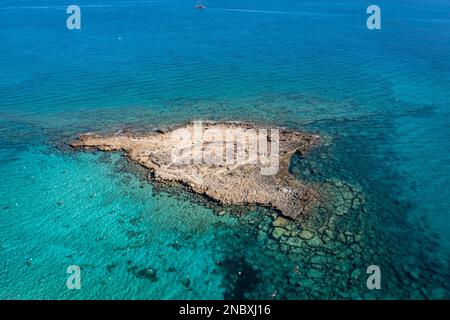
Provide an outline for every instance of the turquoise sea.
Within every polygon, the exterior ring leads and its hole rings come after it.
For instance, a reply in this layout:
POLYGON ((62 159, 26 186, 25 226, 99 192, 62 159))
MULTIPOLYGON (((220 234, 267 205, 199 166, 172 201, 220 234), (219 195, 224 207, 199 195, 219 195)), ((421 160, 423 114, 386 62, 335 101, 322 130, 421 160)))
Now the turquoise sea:
POLYGON ((450 299, 450 3, 446 0, 309 1, 293 0, 207 0, 205 10, 196 10, 194 1, 182 0, 80 0, 74 1, 2 0, 0 12, 0 299, 297 299, 450 299), (277 214, 265 208, 222 208, 184 190, 148 182, 145 172, 120 154, 73 151, 67 144, 82 132, 114 133, 121 130, 154 129, 196 119, 256 121, 321 134, 325 142, 305 157, 293 157, 290 171, 295 177, 319 188, 328 198, 298 223, 301 230, 308 230, 313 236, 290 243, 287 237, 274 237, 272 223, 277 214), (81 6, 81 30, 66 29, 66 7, 72 3, 81 6), (381 6, 382 30, 368 30, 366 8, 373 3, 381 6), (66 286, 68 265, 81 267, 81 290, 69 290, 66 286), (368 265, 381 267, 381 290, 369 290, 366 286, 368 265))

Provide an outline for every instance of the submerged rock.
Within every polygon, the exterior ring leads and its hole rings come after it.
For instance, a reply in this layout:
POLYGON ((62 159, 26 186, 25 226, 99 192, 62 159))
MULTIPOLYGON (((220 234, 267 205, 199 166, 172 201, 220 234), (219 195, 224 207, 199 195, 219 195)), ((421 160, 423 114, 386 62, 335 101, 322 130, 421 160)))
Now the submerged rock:
POLYGON ((286 228, 286 227, 290 222, 290 221, 282 217, 278 217, 273 221, 272 225, 275 227, 277 227, 286 228))
POLYGON ((283 228, 277 227, 275 227, 272 233, 272 235, 275 239, 279 239, 280 238, 288 231, 283 228))
POLYGON ((299 235, 300 238, 304 240, 309 240, 313 238, 314 237, 314 233, 308 230, 302 230, 299 235))
POLYGON ((148 280, 152 282, 158 281, 157 272, 155 269, 151 268, 139 268, 136 266, 132 266, 127 269, 127 270, 139 278, 143 278, 148 280))

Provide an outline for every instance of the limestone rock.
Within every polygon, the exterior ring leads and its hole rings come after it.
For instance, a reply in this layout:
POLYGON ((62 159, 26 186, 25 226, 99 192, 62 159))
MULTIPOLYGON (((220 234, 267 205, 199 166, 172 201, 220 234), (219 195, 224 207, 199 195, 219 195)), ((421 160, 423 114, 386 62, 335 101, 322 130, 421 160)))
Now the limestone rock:
POLYGON ((285 227, 291 222, 285 218, 281 217, 277 217, 273 222, 272 225, 275 227, 287 228, 285 227))
POLYGON ((286 232, 287 231, 283 228, 277 227, 275 227, 272 233, 272 236, 276 239, 278 239, 282 237, 286 232))
POLYGON ((300 238, 304 240, 309 240, 313 238, 315 234, 310 231, 305 229, 304 231, 303 229, 299 235, 300 238))
MULTIPOLYGON (((279 149, 278 170, 271 175, 261 175, 262 170, 270 166, 271 159, 265 162, 251 161, 256 159, 249 159, 241 163, 236 162, 216 164, 194 161, 192 155, 200 153, 202 160, 205 153, 212 155, 220 155, 229 144, 220 145, 211 134, 202 134, 198 140, 188 138, 196 135, 195 123, 191 122, 179 127, 158 132, 153 131, 148 133, 120 133, 115 135, 103 136, 88 134, 80 136, 78 140, 72 142, 71 146, 75 148, 92 148, 104 151, 121 151, 133 161, 148 169, 150 173, 149 177, 160 182, 180 184, 186 186, 194 192, 210 198, 224 205, 260 205, 276 209, 281 212, 284 216, 295 219, 305 213, 318 199, 317 192, 310 187, 304 185, 289 174, 289 165, 291 157, 295 153, 305 154, 320 140, 318 136, 277 128, 279 133, 279 149), (173 149, 183 150, 181 160, 186 160, 182 163, 173 161, 173 149), (181 141, 174 139, 174 133, 180 133, 181 141)), ((263 129, 253 124, 234 122, 202 122, 202 132, 213 130, 220 132, 247 130, 267 133, 267 145, 271 145, 272 139, 267 127, 263 129)), ((248 155, 251 146, 261 141, 261 135, 249 136, 250 143, 235 142, 245 149, 248 155)), ((283 220, 279 220, 275 223, 283 224, 283 220)))

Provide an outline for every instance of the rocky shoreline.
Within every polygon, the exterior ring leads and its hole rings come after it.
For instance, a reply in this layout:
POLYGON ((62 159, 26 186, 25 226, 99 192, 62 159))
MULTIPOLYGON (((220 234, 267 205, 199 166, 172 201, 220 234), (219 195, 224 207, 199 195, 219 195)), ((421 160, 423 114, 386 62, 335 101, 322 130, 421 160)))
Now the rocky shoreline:
MULTIPOLYGON (((271 128, 249 123, 233 122, 202 122, 202 134, 197 141, 184 139, 191 134, 195 136, 196 122, 190 122, 180 126, 155 132, 123 133, 102 136, 94 134, 83 134, 76 140, 71 142, 71 147, 78 149, 95 149, 103 151, 121 151, 132 161, 141 165, 149 170, 149 177, 155 181, 186 186, 195 193, 203 195, 224 205, 259 205, 274 209, 287 218, 296 219, 305 213, 319 199, 316 191, 293 178, 289 173, 289 166, 291 158, 295 153, 305 154, 320 141, 320 136, 297 132, 281 128, 271 128), (212 135, 207 133, 227 132, 232 129, 236 132, 266 132, 277 129, 278 150, 277 159, 277 171, 272 174, 266 175, 261 173, 267 163, 252 158, 249 148, 262 140, 260 135, 247 135, 246 144, 240 146, 238 141, 233 141, 233 147, 242 147, 248 157, 244 162, 230 162, 216 163, 196 161, 192 161, 188 158, 182 159, 183 163, 174 161, 173 154, 174 147, 180 147, 180 140, 173 139, 176 133, 181 134, 183 150, 188 150, 188 155, 195 155, 196 142, 198 151, 212 155, 223 154, 225 150, 212 135)), ((264 142, 273 147, 273 136, 267 135, 264 142)))

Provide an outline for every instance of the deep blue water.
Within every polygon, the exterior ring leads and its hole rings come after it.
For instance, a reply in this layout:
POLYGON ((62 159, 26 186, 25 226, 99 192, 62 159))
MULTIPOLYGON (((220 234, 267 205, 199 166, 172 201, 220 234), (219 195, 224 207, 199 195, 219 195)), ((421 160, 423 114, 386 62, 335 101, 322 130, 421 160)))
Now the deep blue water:
POLYGON ((449 252, 450 246, 450 3, 446 1, 375 1, 382 9, 382 30, 366 29, 366 9, 373 1, 207 0, 205 10, 195 10, 193 1, 127 1, 81 0, 82 30, 69 31, 66 27, 66 4, 59 1, 3 1, 0 9, 0 298, 145 298, 152 299, 189 298, 270 298, 274 291, 279 299, 330 298, 450 298, 449 252), (76 153, 66 144, 82 131, 111 132, 126 128, 159 127, 195 119, 242 120, 263 122, 322 134, 326 143, 304 158, 293 158, 291 174, 320 188, 334 199, 322 204, 300 224, 316 236, 294 248, 273 237, 271 224, 276 215, 262 208, 251 208, 241 217, 242 208, 220 208, 182 190, 174 190, 145 181, 145 173, 118 154, 76 153), (382 290, 371 291, 366 288, 366 267, 372 264, 381 266, 382 290), (66 267, 73 264, 82 268, 82 289, 66 289, 66 267))

